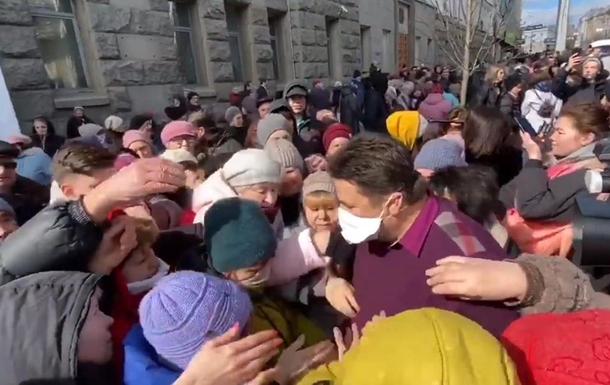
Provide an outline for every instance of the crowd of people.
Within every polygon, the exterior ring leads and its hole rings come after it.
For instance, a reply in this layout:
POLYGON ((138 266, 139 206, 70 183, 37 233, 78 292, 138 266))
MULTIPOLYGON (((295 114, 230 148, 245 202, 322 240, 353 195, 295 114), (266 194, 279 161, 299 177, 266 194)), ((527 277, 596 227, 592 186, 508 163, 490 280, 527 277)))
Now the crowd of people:
POLYGON ((610 130, 610 85, 607 72, 596 55, 575 51, 569 55, 533 55, 519 62, 485 66, 468 80, 467 100, 462 100, 462 75, 448 66, 403 68, 391 77, 372 65, 368 72, 355 71, 351 80, 328 87, 321 81, 294 80, 272 97, 263 78, 256 90, 249 82, 231 92, 227 109, 219 116, 194 93, 175 95, 162 124, 149 114, 135 115, 129 122, 111 115, 100 125, 88 118, 84 108, 76 107, 62 137, 47 117, 33 119, 31 135, 13 135, 0 145, 0 370, 3 384, 203 385, 324 384, 594 385, 610 383, 610 297, 602 290, 596 293, 589 276, 573 263, 572 225, 579 216, 578 199, 606 200, 607 194, 590 195, 585 182, 585 172, 606 168, 593 149, 604 144, 610 130))

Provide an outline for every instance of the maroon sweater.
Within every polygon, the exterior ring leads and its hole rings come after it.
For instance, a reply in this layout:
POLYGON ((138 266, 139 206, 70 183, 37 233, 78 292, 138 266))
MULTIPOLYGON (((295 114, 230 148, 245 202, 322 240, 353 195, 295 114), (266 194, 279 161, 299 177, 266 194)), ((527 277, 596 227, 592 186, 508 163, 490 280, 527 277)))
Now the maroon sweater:
POLYGON ((436 261, 448 256, 469 256, 501 261, 509 257, 486 230, 482 226, 459 211, 451 202, 431 196, 411 227, 397 244, 393 246, 377 241, 373 241, 361 244, 357 247, 354 269, 353 284, 356 291, 356 299, 361 309, 354 321, 361 328, 375 315, 383 311, 389 316, 411 309, 434 307, 456 312, 478 323, 493 335, 499 337, 507 326, 519 316, 518 312, 508 308, 499 302, 464 301, 433 294, 430 287, 426 284, 425 270, 435 266, 436 261))

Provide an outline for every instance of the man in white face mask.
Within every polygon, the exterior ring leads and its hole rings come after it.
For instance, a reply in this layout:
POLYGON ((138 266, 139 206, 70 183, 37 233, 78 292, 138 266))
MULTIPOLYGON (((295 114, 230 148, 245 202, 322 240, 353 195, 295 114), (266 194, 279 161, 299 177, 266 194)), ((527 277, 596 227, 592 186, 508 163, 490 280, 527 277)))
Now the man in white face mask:
POLYGON ((345 302, 349 302, 355 313, 354 322, 361 328, 376 315, 383 311, 389 316, 410 309, 434 307, 455 311, 479 323, 495 336, 499 336, 512 320, 518 318, 518 313, 499 304, 465 302, 434 295, 427 281, 426 270, 435 267, 438 260, 451 255, 473 256, 500 261, 509 257, 483 227, 462 213, 451 202, 427 195, 427 183, 413 167, 410 151, 405 146, 389 137, 361 136, 353 139, 329 161, 329 171, 334 180, 340 206, 338 218, 342 236, 349 243, 358 244, 355 255, 352 284, 356 292, 353 296, 331 278, 327 286, 327 298, 337 309, 345 309, 345 302))

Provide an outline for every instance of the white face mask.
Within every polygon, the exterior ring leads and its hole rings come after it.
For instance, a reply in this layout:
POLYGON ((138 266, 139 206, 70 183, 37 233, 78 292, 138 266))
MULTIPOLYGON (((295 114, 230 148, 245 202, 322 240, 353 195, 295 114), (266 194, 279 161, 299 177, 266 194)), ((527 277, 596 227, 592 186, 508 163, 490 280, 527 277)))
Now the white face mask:
POLYGON ((350 244, 358 244, 367 241, 377 239, 380 230, 383 217, 387 203, 391 198, 391 196, 386 202, 382 211, 379 217, 367 218, 360 217, 353 214, 341 207, 338 209, 338 220, 343 238, 350 244))
POLYGON ((251 277, 247 279, 243 280, 239 282, 242 286, 249 288, 256 288, 263 287, 269 279, 271 272, 270 264, 268 262, 265 266, 251 277))

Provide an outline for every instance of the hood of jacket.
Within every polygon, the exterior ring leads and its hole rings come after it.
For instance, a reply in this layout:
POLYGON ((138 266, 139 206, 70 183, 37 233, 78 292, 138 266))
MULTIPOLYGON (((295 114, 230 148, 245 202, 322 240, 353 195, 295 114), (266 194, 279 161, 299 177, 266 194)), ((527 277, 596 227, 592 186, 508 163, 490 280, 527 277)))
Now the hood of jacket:
POLYGON ((205 214, 212 204, 221 199, 229 198, 237 196, 236 192, 222 179, 222 170, 218 170, 196 188, 193 193, 192 208, 196 215, 193 223, 203 223, 205 214))
POLYGON ((435 94, 430 94, 426 97, 422 103, 423 103, 431 105, 435 105, 443 102, 445 99, 442 94, 434 93, 435 94))
POLYGON ((38 147, 32 147, 22 151, 18 158, 23 158, 31 156, 40 155, 46 155, 46 154, 42 148, 38 147))
POLYGON ((394 316, 367 324, 358 345, 347 352, 342 361, 323 366, 310 373, 297 384, 302 385, 312 385, 318 383, 360 385, 402 384, 477 385, 518 385, 517 374, 512 361, 498 340, 473 321, 455 313, 439 309, 425 308, 405 311, 394 316), (417 355, 407 354, 417 350, 417 355))
POLYGON ((3 344, 0 354, 0 371, 3 385, 16 385, 31 381, 58 380, 68 382, 77 378, 77 345, 80 332, 84 324, 91 299, 102 276, 93 274, 74 272, 45 272, 35 274, 18 279, 0 287, 0 328, 3 344))
POLYGON ((535 85, 535 90, 545 93, 551 92, 551 81, 541 81, 535 85))

